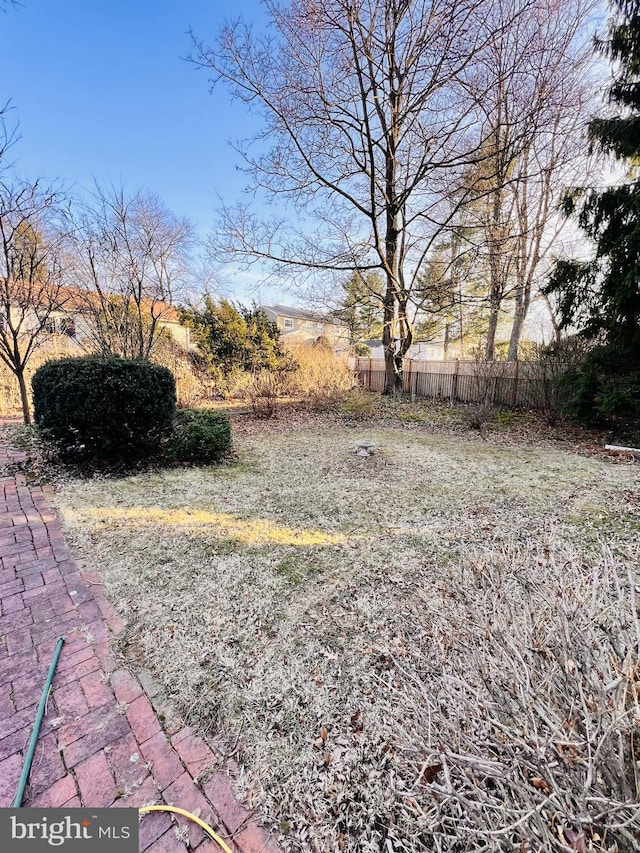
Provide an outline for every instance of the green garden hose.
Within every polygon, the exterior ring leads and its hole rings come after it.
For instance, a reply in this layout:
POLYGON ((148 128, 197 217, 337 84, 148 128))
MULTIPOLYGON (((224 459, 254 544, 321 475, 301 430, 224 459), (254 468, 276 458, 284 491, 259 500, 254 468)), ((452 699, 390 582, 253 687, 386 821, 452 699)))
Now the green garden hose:
POLYGON ((21 807, 22 802, 29 777, 40 729, 44 715, 49 692, 54 676, 61 649, 65 641, 65 637, 63 636, 58 639, 53 658, 37 710, 36 717, 27 752, 25 758, 17 792, 12 805, 13 809, 21 807))

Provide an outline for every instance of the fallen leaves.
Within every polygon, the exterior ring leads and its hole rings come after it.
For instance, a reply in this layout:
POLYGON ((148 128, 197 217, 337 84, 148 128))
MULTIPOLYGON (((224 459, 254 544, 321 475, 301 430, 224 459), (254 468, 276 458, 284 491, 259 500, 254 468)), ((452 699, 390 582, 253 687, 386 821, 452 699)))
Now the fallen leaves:
POLYGON ((588 846, 587 838, 585 834, 582 830, 578 830, 565 826, 558 826, 558 838, 571 850, 576 851, 576 853, 588 853, 592 847, 588 846))
POLYGON ((360 709, 350 716, 350 721, 351 727, 354 733, 359 733, 363 731, 364 725, 360 709))
POLYGON ((443 769, 443 765, 440 763, 436 763, 425 767, 421 774, 421 777, 427 785, 434 782, 438 775, 443 769))
POLYGON ((542 777, 531 777, 529 781, 536 788, 543 791, 545 794, 550 795, 551 793, 551 788, 548 782, 542 777))

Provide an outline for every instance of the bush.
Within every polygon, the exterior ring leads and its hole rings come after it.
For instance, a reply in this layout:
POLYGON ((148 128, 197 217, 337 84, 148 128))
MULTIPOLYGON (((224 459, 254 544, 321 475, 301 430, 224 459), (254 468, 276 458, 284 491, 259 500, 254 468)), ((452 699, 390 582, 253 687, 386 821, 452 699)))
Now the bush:
MULTIPOLYGON (((428 637, 423 646, 414 640, 411 663, 424 671, 408 691, 397 691, 403 723, 403 740, 394 769, 398 780, 408 780, 406 790, 421 790, 420 817, 422 832, 414 849, 451 853, 490 851, 637 853, 640 810, 637 795, 638 720, 640 716, 636 559, 629 548, 616 558, 603 545, 600 559, 584 559, 552 539, 522 548, 465 548, 464 581, 441 596, 417 598, 406 618, 428 637), (423 773, 421 789, 414 783, 423 773)), ((404 820, 416 820, 412 801, 404 820)))
POLYGON ((337 355, 321 346, 308 346, 290 347, 289 352, 298 367, 287 376, 284 392, 289 395, 304 397, 308 405, 317 409, 331 408, 345 400, 348 394, 358 384, 354 374, 349 367, 347 357, 337 355))
POLYGON ((371 347, 364 343, 360 342, 355 345, 354 348, 355 355, 359 357, 370 358, 372 353, 371 347))
POLYGON ((284 376, 281 372, 262 371, 252 377, 252 383, 249 389, 249 397, 254 415, 260 418, 270 418, 275 414, 278 402, 278 398, 282 395, 284 376))
POLYGON ((217 371, 220 367, 225 377, 236 370, 256 371, 264 369, 275 369, 281 360, 282 354, 277 325, 269 320, 265 312, 254 304, 251 310, 223 299, 218 302, 207 294, 200 307, 184 307, 180 309, 182 321, 191 329, 192 335, 205 359, 217 371))
POLYGON ((174 421, 173 430, 165 445, 164 454, 167 460, 171 462, 197 463, 204 464, 218 461, 231 445, 231 429, 228 416, 211 410, 201 409, 182 409, 177 412, 174 421))
POLYGON ((640 423, 640 372, 637 352, 624 352, 610 344, 593 348, 577 368, 563 377, 563 388, 566 392, 566 409, 569 415, 585 425, 602 425, 616 418, 640 423))
POLYGON ((90 459, 101 462, 134 462, 156 452, 163 437, 170 432, 175 412, 176 394, 174 377, 168 369, 145 361, 91 355, 48 362, 38 369, 32 379, 35 419, 45 438, 53 444, 63 456, 90 459))
POLYGON ((346 399, 339 405, 338 409, 339 413, 347 417, 356 419, 369 417, 379 410, 380 402, 380 395, 360 388, 355 388, 347 394, 346 399))

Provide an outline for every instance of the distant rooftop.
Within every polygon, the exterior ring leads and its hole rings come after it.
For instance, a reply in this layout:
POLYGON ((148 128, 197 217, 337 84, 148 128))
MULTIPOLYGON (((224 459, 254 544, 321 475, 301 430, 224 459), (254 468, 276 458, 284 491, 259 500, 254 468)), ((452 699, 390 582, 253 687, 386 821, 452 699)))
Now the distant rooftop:
POLYGON ((261 306, 263 310, 272 312, 273 314, 289 317, 293 319, 310 320, 317 322, 331 323, 337 325, 347 325, 343 321, 330 315, 323 314, 310 310, 277 304, 272 306, 265 305, 261 306))

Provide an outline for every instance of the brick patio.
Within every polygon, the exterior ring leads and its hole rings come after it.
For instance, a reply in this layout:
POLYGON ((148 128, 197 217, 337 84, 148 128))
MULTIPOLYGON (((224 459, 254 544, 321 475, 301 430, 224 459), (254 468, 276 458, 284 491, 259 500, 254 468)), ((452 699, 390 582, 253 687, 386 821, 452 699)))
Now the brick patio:
MULTIPOLYGON (((216 751, 177 718, 152 680, 142 674, 138 678, 117 663, 111 651, 111 639, 123 626, 105 598, 98 579, 80 571, 65 546, 59 521, 50 506, 48 488, 28 484, 22 473, 14 477, 0 478, 0 807, 10 806, 15 796, 40 697, 59 635, 66 637, 54 679, 23 805, 27 807, 132 807, 166 803, 194 812, 223 838, 234 853, 278 853, 278 847, 235 796, 233 788, 234 763, 224 762, 216 751)), ((140 827, 140 850, 152 853, 176 853, 196 850, 200 853, 219 853, 220 848, 194 823, 166 813, 153 813, 143 817, 140 827)), ((22 454, 0 445, 0 465, 22 459, 22 454)))

